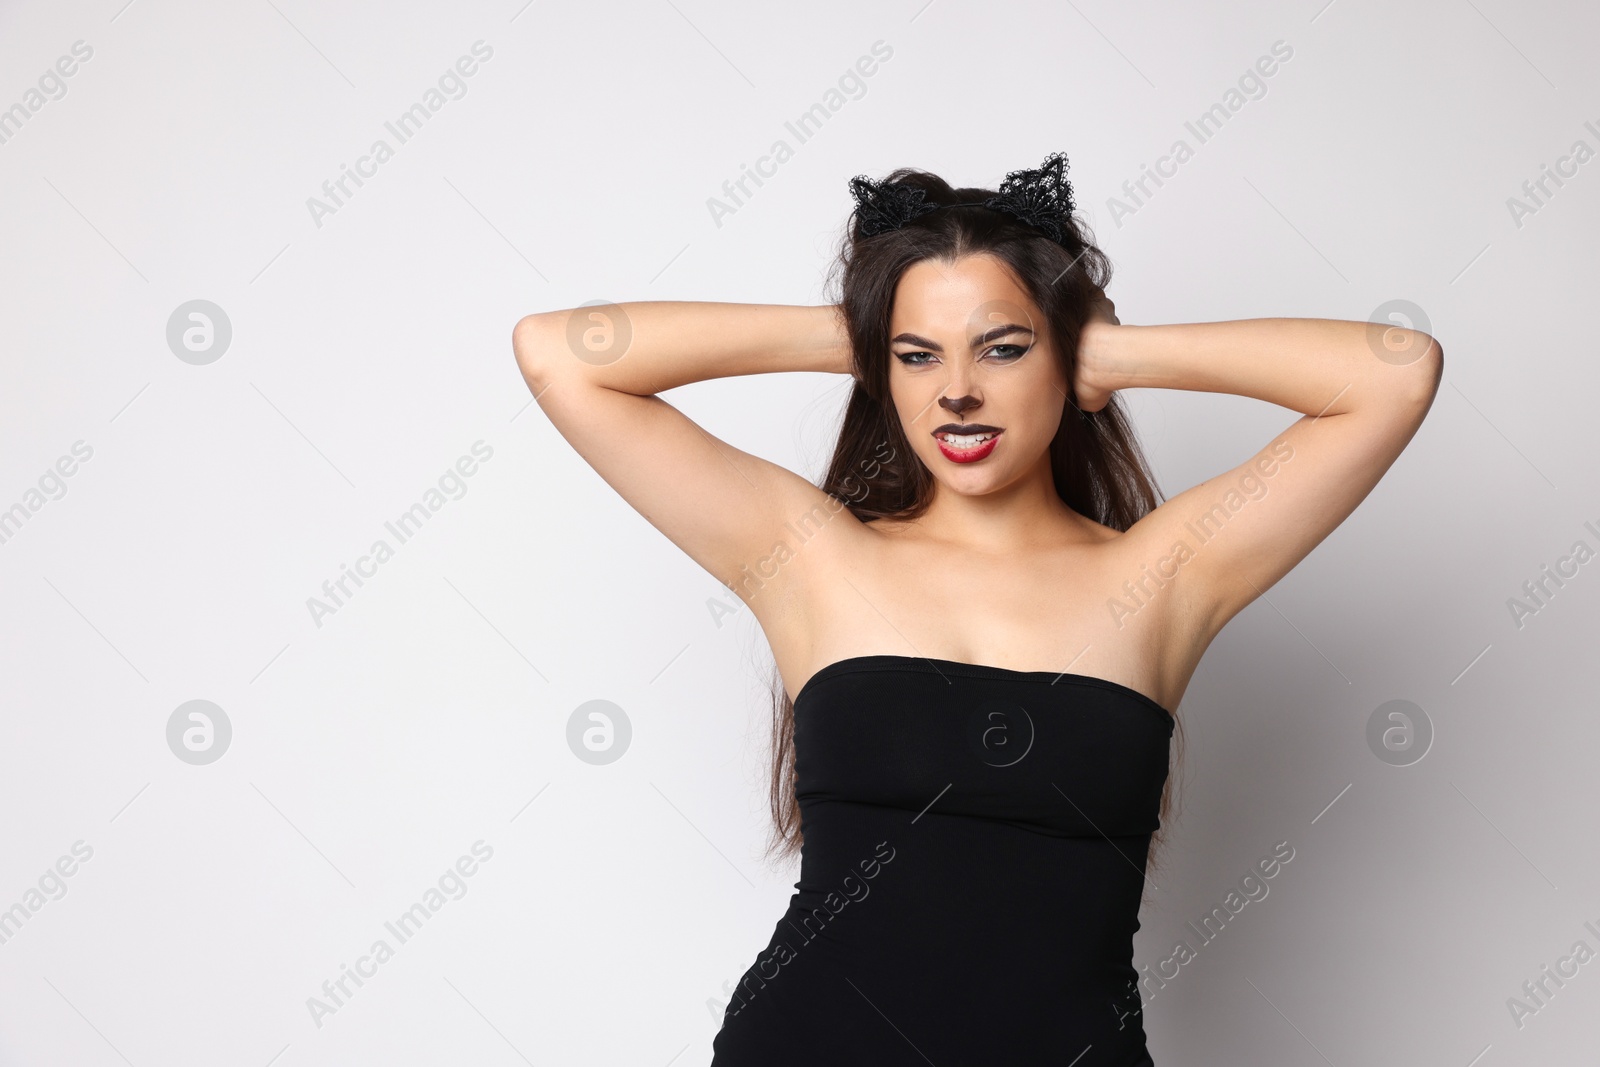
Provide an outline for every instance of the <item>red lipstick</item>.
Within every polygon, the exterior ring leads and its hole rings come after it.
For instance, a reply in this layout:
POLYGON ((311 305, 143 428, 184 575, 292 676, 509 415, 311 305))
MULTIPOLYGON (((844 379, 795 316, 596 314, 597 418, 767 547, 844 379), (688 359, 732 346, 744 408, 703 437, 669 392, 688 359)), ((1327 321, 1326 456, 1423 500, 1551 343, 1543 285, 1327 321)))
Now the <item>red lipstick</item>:
POLYGON ((993 451, 1003 430, 986 426, 968 426, 957 429, 947 425, 933 432, 941 453, 949 460, 959 463, 971 463, 984 459, 993 451))

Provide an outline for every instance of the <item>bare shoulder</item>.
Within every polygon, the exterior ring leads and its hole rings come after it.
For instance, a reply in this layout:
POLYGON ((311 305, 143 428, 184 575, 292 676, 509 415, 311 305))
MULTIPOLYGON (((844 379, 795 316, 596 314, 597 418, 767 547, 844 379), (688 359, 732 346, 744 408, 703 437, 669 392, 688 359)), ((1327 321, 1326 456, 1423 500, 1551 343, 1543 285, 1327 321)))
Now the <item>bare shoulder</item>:
POLYGON ((810 492, 798 491, 787 500, 788 509, 772 529, 770 539, 731 570, 725 583, 750 608, 767 639, 780 670, 787 678, 790 665, 803 663, 814 645, 824 599, 859 567, 879 533, 852 512, 846 500, 813 485, 810 492))
POLYGON ((1186 557, 1180 540, 1160 524, 1136 523, 1125 532, 1093 522, 1099 541, 1096 550, 1098 561, 1094 583, 1104 598, 1101 617, 1112 632, 1128 636, 1129 646, 1140 651, 1151 678, 1151 690, 1162 692, 1165 707, 1176 707, 1215 634, 1215 616, 1207 611, 1206 591, 1187 578, 1181 564, 1186 557))
POLYGON ((777 667, 791 695, 823 664, 852 655, 916 647, 905 640, 921 643, 921 634, 908 634, 915 618, 933 613, 916 593, 938 569, 916 548, 921 529, 918 521, 874 516, 858 517, 845 500, 828 493, 828 504, 807 514, 806 521, 789 524, 766 565, 741 594, 762 628, 777 667))

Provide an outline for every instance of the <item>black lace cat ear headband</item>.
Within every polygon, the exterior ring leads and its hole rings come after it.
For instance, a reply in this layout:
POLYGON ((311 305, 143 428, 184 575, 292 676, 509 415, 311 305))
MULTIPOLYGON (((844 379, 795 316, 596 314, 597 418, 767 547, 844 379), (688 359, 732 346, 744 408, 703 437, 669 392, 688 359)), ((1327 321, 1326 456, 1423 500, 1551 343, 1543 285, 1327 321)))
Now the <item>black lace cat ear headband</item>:
POLYGON ((1001 184, 997 194, 981 201, 951 204, 926 202, 924 189, 906 184, 874 181, 861 174, 849 180, 849 187, 857 205, 855 212, 862 236, 867 237, 900 228, 913 219, 942 207, 979 206, 1004 212, 1037 229, 1065 247, 1064 221, 1069 218, 1074 208, 1071 183, 1064 178, 1068 163, 1065 154, 1058 152, 1049 154, 1040 167, 1009 172, 1001 184))

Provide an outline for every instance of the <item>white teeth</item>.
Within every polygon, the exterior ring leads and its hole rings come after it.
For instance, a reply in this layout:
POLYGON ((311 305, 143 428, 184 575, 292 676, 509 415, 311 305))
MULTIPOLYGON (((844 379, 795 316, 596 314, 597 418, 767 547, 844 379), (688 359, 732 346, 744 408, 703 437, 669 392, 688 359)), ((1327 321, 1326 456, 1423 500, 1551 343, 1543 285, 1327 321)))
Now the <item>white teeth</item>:
POLYGON ((971 448, 995 436, 995 433, 983 433, 985 434, 965 435, 941 434, 940 438, 945 442, 953 447, 960 449, 971 448))

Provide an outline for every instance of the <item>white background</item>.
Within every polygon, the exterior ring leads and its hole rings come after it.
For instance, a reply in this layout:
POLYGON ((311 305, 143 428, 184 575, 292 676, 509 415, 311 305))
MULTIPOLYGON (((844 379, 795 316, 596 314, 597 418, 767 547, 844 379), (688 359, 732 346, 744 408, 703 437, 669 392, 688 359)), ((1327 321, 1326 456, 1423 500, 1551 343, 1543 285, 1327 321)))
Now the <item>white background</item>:
MULTIPOLYGON (((950 0, 764 7, 713 0, 420 4, 110 0, 0 10, 0 109, 17 105, 77 40, 94 53, 0 145, 0 506, 26 512, 0 545, 0 909, 24 908, 0 948, 0 1064, 686 1064, 707 1062, 724 989, 763 949, 797 872, 763 865, 769 655, 748 611, 718 620, 724 590, 618 499, 531 405, 508 342, 520 315, 604 298, 818 303, 854 176, 915 164, 972 186, 1066 150, 1081 209, 1118 269, 1109 291, 1128 324, 1297 316, 1367 320, 1387 300, 1413 301, 1448 352, 1443 387, 1417 438, 1356 514, 1217 639, 1181 704, 1189 742, 1165 871, 1136 941, 1139 965, 1155 964, 1280 840, 1296 857, 1145 1009, 1157 1064, 1583 1064, 1596 1048, 1600 962, 1590 962, 1519 1028, 1506 1002, 1581 940, 1600 950, 1600 868, 1594 844, 1600 561, 1588 563, 1519 628, 1507 602, 1580 539, 1600 550, 1593 321, 1600 162, 1590 161, 1519 225, 1506 202, 1580 140, 1600 149, 1594 10, 1572 2, 983 5, 950 0), (307 1004, 481 839, 493 858, 320 1027, 307 1004), (307 204, 480 39, 493 53, 422 129, 319 226, 307 204), (480 440, 494 451, 425 526, 319 626, 307 605, 480 440), (1136 213, 1114 220, 1109 203, 1278 42, 1294 54, 1136 213), (1392 698, 1415 702, 1436 733, 1425 759, 1395 768, 1367 748, 1367 718, 1392 698), (634 733, 622 759, 591 767, 567 747, 568 716, 594 698, 623 707, 634 733), (222 759, 194 767, 168 749, 167 720, 194 698, 221 706, 234 734, 222 759), (167 347, 168 316, 194 298, 220 305, 234 333, 221 359, 194 366, 167 347), (893 53, 804 145, 784 129, 879 40, 893 53), (706 203, 782 137, 795 156, 719 226, 706 203), (92 450, 53 500, 28 495, 79 440, 92 450), (92 849, 55 898, 28 895, 77 841, 92 849)), ((713 434, 817 478, 829 453, 847 382, 809 373, 713 381, 668 394, 713 434)), ((1246 397, 1139 390, 1126 396, 1167 496, 1241 462, 1297 416, 1246 397)))

